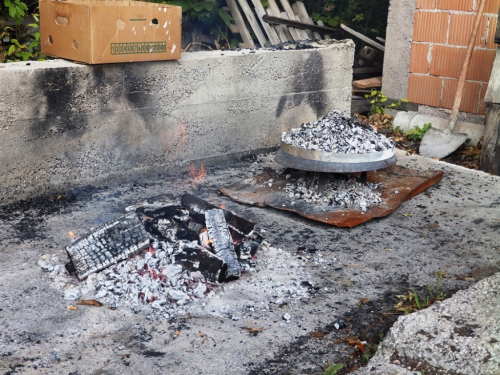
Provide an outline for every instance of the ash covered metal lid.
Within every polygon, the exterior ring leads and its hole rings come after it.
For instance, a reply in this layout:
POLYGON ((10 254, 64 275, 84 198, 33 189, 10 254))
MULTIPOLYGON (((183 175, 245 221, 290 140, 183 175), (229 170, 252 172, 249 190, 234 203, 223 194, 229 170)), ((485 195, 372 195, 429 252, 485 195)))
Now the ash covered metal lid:
POLYGON ((291 168, 319 172, 360 172, 385 168, 396 163, 396 158, 394 154, 394 142, 372 129, 354 122, 342 112, 334 110, 318 121, 305 123, 299 128, 294 129, 290 132, 282 134, 281 143, 281 148, 275 158, 276 162, 291 168))

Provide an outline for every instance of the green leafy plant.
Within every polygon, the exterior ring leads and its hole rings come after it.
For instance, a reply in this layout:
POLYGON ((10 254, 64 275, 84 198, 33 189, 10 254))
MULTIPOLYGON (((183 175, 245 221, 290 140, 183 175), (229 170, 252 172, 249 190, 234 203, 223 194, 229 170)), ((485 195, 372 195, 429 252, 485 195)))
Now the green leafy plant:
MULTIPOLYGON (((351 26, 368 36, 374 38, 377 36, 385 37, 385 34, 389 0, 305 0, 304 3, 314 21, 323 21, 325 25, 336 29, 341 24, 343 24, 351 26)), ((337 37, 343 37, 343 35, 338 35, 337 37)))
POLYGON ((434 281, 434 285, 429 285, 427 286, 427 290, 429 295, 429 299, 432 301, 439 301, 444 300, 447 296, 443 289, 442 278, 447 277, 447 273, 441 270, 439 270, 435 272, 436 280, 434 281))
POLYGON ((341 364, 332 365, 328 360, 327 365, 327 366, 324 371, 323 375, 334 375, 338 373, 344 366, 345 365, 341 364))
MULTIPOLYGON (((225 1, 219 0, 167 0, 166 4, 181 6, 183 14, 182 20, 183 26, 189 29, 200 28, 204 33, 216 36, 217 38, 225 41, 227 49, 238 43, 236 42, 231 43, 228 31, 232 18, 228 12, 223 8, 226 4, 225 1)), ((148 0, 150 1, 160 3, 164 3, 164 0, 148 0)))
POLYGON ((383 104, 389 101, 387 97, 382 91, 372 90, 370 94, 366 94, 364 98, 370 99, 371 108, 370 109, 370 114, 385 114, 386 108, 391 109, 396 109, 400 106, 402 102, 407 102, 407 99, 401 99, 396 102, 393 102, 387 105, 383 104))
POLYGON ((431 123, 427 123, 423 125, 423 128, 420 128, 417 124, 414 129, 411 129, 405 132, 409 140, 418 141, 422 140, 426 132, 432 125, 431 123))
POLYGON ((361 360, 365 363, 368 363, 370 360, 375 354, 378 349, 378 345, 374 344, 373 345, 367 346, 367 347, 365 351, 361 356, 361 360))
POLYGON ((4 0, 0 5, 0 62, 7 62, 33 60, 44 60, 45 56, 41 52, 40 45, 39 19, 37 9, 31 10, 26 3, 20 0, 4 0))

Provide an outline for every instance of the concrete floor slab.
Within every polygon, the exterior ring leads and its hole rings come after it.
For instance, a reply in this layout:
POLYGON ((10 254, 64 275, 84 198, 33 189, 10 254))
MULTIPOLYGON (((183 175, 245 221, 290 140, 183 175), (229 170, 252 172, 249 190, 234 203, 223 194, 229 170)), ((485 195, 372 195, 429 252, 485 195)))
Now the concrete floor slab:
MULTIPOLYGON (((445 172, 442 182, 406 202, 390 216, 372 221, 351 229, 341 229, 307 220, 290 213, 238 204, 218 194, 218 188, 270 168, 279 168, 268 154, 205 165, 205 179, 190 177, 189 168, 173 170, 129 183, 100 186, 89 186, 29 201, 20 201, 0 207, 0 373, 45 374, 75 373, 90 374, 168 373, 173 374, 322 374, 327 362, 345 364, 345 369, 353 370, 361 362, 359 350, 347 344, 347 338, 356 337, 370 344, 378 342, 398 316, 391 315, 398 300, 395 296, 415 290, 425 294, 429 287, 436 287, 436 272, 442 275, 439 288, 450 297, 457 291, 472 288, 466 299, 461 293, 430 310, 406 317, 391 333, 384 353, 406 337, 400 325, 406 326, 420 341, 417 326, 431 327, 434 312, 450 313, 450 306, 461 305, 460 313, 480 317, 498 307, 496 298, 480 295, 484 285, 474 283, 498 272, 500 265, 500 177, 398 152, 398 164, 417 169, 437 169, 445 172), (65 278, 55 280, 37 264, 44 255, 62 264, 66 259, 64 247, 70 243, 69 230, 78 235, 123 213, 126 206, 147 200, 173 200, 185 192, 191 192, 217 205, 221 205, 256 223, 271 245, 258 254, 258 266, 255 272, 246 274, 240 280, 214 287, 213 297, 192 302, 181 308, 176 320, 149 320, 146 311, 87 306, 71 311, 63 291, 78 281, 65 278), (262 326, 262 332, 250 333, 244 327, 262 326), (336 329, 339 318, 347 321, 347 329, 336 329), (323 332, 322 339, 310 332, 323 332), (282 319, 288 312, 290 320, 282 319)), ((429 344, 430 363, 444 374, 463 374, 453 361, 440 364, 442 346, 429 344)), ((495 338, 498 332, 471 327, 467 337, 483 345, 480 337, 495 338)), ((385 368, 413 366, 412 353, 409 349, 399 365, 388 363, 385 368)), ((485 373, 499 357, 492 356, 489 361, 479 363, 478 374, 485 373)), ((457 315, 451 318, 458 329, 467 328, 470 320, 459 320, 457 315)), ((463 362, 476 353, 460 352, 463 362)), ((498 284, 491 284, 494 293, 498 296, 498 284)))

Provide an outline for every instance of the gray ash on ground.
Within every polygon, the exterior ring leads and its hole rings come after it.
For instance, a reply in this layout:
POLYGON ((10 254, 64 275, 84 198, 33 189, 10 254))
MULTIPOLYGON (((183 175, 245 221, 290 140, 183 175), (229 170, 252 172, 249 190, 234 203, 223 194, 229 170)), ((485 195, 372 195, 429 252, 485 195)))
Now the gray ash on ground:
POLYGON ((286 192, 291 200, 303 200, 310 203, 330 206, 336 208, 356 208, 365 211, 372 206, 382 203, 380 185, 368 182, 364 183, 352 178, 341 178, 335 175, 323 175, 316 173, 310 173, 286 184, 286 192), (324 189, 320 189, 320 178, 324 178, 324 189))
POLYGON ((341 111, 333 110, 326 116, 318 121, 305 123, 299 128, 292 129, 292 132, 284 132, 281 139, 284 143, 292 146, 309 150, 314 150, 333 153, 350 154, 362 154, 374 152, 379 152, 394 149, 394 142, 383 135, 377 133, 374 129, 366 127, 354 122, 346 115, 341 111))
POLYGON ((161 202, 127 207, 128 213, 90 231, 83 236, 75 239, 66 249, 71 261, 65 267, 55 264, 47 259, 40 259, 39 266, 45 271, 50 272, 54 279, 60 278, 65 285, 65 269, 84 282, 64 288, 64 298, 69 301, 77 301, 82 297, 100 302, 114 308, 125 306, 135 311, 145 311, 151 319, 171 319, 177 317, 177 308, 194 301, 210 297, 213 287, 225 281, 238 279, 242 272, 252 272, 256 264, 254 258, 262 242, 262 237, 254 231, 255 224, 226 211, 186 193, 181 199, 183 206, 161 202), (217 214, 217 224, 210 219, 217 214))

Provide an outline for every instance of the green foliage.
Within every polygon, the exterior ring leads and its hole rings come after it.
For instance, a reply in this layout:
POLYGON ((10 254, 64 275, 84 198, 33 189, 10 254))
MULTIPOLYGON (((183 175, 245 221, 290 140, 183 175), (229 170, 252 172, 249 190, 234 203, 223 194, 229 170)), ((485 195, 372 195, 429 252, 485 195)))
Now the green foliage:
POLYGON ((323 375, 334 375, 338 373, 344 366, 345 365, 341 364, 332 365, 328 360, 327 365, 327 366, 324 371, 323 375))
POLYGON ((354 27, 356 30, 370 37, 374 38, 377 36, 385 37, 385 33, 389 4, 389 0, 309 0, 305 0, 304 2, 313 20, 316 21, 321 20, 328 26, 335 28, 342 24, 354 27))
MULTIPOLYGON (((236 45, 240 40, 236 40, 233 44, 227 30, 232 20, 232 18, 229 13, 222 8, 227 4, 222 0, 205 0, 201 1, 197 0, 167 0, 166 4, 181 6, 183 14, 182 20, 183 22, 183 28, 192 29, 196 27, 202 30, 206 34, 214 35, 221 39, 225 40, 227 48, 232 48, 232 44, 236 45)), ((164 0, 149 0, 155 2, 164 3, 164 0)))
POLYGON ((407 102, 407 99, 401 99, 396 102, 393 102, 387 105, 382 103, 389 101, 387 97, 382 91, 372 90, 370 94, 365 94, 365 98, 371 99, 370 102, 371 105, 370 114, 385 114, 386 108, 391 109, 395 109, 400 106, 402 102, 407 102))
POLYGON ((411 129, 404 133, 407 135, 407 136, 409 140, 418 141, 422 140, 422 139, 426 132, 432 125, 431 123, 427 123, 423 125, 423 128, 420 128, 417 124, 414 129, 411 129))
POLYGON ((364 363, 368 363, 370 360, 375 354, 378 349, 378 345, 372 344, 374 345, 367 346, 364 353, 361 355, 361 359, 364 363))
POLYGON ((18 0, 4 0, 0 5, 0 62, 7 62, 33 60, 44 60, 45 56, 40 51, 40 43, 39 20, 36 10, 31 11, 25 2, 18 0))

